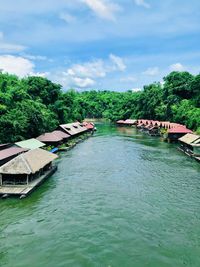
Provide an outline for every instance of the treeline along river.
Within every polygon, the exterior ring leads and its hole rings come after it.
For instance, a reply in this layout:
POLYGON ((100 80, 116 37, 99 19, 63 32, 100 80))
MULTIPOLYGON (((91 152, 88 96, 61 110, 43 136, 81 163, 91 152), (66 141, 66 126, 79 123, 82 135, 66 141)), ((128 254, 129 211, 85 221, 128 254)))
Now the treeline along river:
POLYGON ((0 200, 0 267, 7 267, 80 267, 134 267, 163 267, 200 266, 200 165, 179 152, 173 144, 164 143, 155 138, 149 137, 137 132, 135 128, 117 128, 108 124, 100 123, 94 136, 67 152, 62 154, 58 161, 58 172, 28 198, 23 200, 15 199, 0 200))

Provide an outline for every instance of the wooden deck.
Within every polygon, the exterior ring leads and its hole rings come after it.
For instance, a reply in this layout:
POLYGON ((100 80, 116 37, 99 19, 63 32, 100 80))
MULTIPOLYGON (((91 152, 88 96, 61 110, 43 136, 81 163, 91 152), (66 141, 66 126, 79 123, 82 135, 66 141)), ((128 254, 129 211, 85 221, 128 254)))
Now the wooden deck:
POLYGON ((27 185, 14 186, 7 185, 9 186, 0 186, 0 195, 1 197, 18 196, 21 198, 23 198, 25 197, 33 191, 37 187, 41 184, 57 170, 57 166, 54 166, 54 167, 39 178, 31 182, 27 185))

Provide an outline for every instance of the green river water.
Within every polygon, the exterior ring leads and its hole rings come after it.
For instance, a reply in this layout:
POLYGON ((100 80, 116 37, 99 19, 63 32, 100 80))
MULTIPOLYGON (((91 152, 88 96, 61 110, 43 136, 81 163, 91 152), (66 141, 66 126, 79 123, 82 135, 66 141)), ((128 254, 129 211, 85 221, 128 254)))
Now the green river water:
POLYGON ((69 151, 62 154, 57 162, 58 170, 54 175, 29 197, 23 200, 15 199, 0 200, 0 267, 125 267, 163 267, 200 266, 200 164, 182 154, 177 150, 175 145, 165 143, 156 138, 149 137, 137 132, 134 128, 117 128, 104 123, 99 123, 95 135, 69 151))

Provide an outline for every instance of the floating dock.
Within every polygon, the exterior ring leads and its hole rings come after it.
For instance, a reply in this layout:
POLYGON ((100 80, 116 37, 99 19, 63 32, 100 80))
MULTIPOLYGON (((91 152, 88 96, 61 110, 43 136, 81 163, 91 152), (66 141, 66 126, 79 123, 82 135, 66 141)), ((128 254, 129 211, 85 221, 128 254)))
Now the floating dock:
POLYGON ((28 195, 33 191, 48 178, 57 170, 57 166, 53 166, 52 168, 43 175, 36 179, 32 181, 27 185, 8 185, 0 186, 0 195, 2 198, 6 198, 12 196, 17 196, 21 198, 25 198, 28 195))

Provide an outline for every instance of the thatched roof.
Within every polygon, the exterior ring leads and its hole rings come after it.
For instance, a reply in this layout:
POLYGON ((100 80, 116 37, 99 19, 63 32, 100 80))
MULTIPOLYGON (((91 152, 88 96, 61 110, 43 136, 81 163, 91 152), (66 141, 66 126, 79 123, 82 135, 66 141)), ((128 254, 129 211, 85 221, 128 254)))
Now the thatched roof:
POLYGON ((38 148, 39 149, 31 150, 18 156, 7 163, 0 167, 0 173, 3 174, 33 174, 41 169, 58 157, 58 156, 42 149, 38 148))
POLYGON ((18 146, 18 147, 30 149, 34 149, 39 148, 45 146, 45 144, 36 139, 32 138, 32 139, 25 140, 23 141, 17 142, 14 144, 18 146))
POLYGON ((180 141, 187 144, 192 145, 197 145, 199 144, 200 146, 200 136, 198 135, 187 133, 189 134, 184 135, 183 137, 179 138, 179 142, 180 141))

